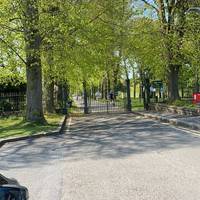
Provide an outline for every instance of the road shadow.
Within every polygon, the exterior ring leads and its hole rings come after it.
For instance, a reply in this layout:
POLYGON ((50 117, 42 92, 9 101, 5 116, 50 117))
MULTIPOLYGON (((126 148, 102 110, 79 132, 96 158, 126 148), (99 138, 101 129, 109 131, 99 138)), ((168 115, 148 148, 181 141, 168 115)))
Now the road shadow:
POLYGON ((178 130, 171 127, 149 119, 142 119, 130 114, 122 114, 120 115, 99 115, 101 116, 94 115, 73 119, 70 131, 62 135, 53 136, 45 137, 47 138, 34 139, 13 143, 6 145, 0 150, 0 170, 6 170, 16 168, 25 168, 30 166, 38 168, 44 165, 56 164, 57 161, 65 162, 76 161, 87 159, 92 159, 96 160, 105 158, 110 159, 117 159, 144 153, 150 153, 154 151, 159 152, 181 148, 200 147, 200 138, 194 136, 194 135, 185 133, 183 130, 178 130))

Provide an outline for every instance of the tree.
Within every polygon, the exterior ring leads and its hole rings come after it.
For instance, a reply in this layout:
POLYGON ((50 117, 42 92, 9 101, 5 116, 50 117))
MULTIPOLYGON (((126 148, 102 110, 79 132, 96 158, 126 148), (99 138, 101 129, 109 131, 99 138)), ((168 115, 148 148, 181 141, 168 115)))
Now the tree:
POLYGON ((185 14, 188 9, 188 1, 184 0, 157 0, 153 1, 156 3, 151 3, 151 1, 146 0, 142 0, 145 4, 155 10, 156 13, 162 27, 161 31, 165 42, 166 56, 168 76, 168 92, 169 100, 173 101, 179 98, 179 91, 178 84, 179 72, 181 68, 182 64, 183 57, 182 57, 180 49, 181 49, 184 32, 183 30, 185 22, 185 14))
POLYGON ((42 39, 40 34, 39 23, 40 25, 39 18, 39 1, 37 0, 24 0, 20 3, 22 3, 24 16, 23 21, 24 34, 25 42, 26 64, 27 89, 27 93, 26 94, 27 98, 26 119, 29 121, 36 121, 43 122, 44 120, 42 100, 42 75, 41 56, 40 52, 41 42, 42 39))
POLYGON ((199 92, 200 88, 200 83, 199 79, 200 75, 200 69, 199 71, 200 65, 199 61, 200 49, 200 38, 199 34, 200 30, 200 25, 199 21, 200 17, 198 13, 188 13, 185 27, 185 31, 182 49, 182 53, 184 54, 186 67, 186 73, 183 72, 185 76, 183 78, 183 76, 180 78, 186 82, 194 83, 191 85, 194 89, 193 92, 199 92))
POLYGON ((7 46, 8 52, 11 51, 15 54, 11 57, 17 60, 20 59, 26 67, 27 87, 27 100, 26 119, 29 121, 38 121, 43 122, 44 120, 43 110, 42 103, 42 74, 40 52, 41 40, 39 24, 39 0, 32 0, 24 1, 26 0, 12 1, 8 0, 3 2, 2 6, 1 25, 7 33, 5 36, 1 38, 2 43, 7 46), (12 32, 13 38, 12 44, 10 40, 12 38, 7 31, 12 32))

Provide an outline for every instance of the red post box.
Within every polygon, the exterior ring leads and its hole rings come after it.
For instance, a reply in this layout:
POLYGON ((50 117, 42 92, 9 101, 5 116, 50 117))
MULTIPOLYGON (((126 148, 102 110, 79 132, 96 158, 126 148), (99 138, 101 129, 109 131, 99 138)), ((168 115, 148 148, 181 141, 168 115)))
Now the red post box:
POLYGON ((194 93, 193 96, 193 103, 195 104, 200 103, 200 93, 194 93))

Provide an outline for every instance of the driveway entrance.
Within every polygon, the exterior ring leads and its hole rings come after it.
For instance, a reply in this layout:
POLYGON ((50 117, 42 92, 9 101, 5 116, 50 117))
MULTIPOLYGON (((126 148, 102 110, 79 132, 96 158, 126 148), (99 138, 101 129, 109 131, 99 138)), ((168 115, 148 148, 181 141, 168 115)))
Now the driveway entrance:
MULTIPOLYGON (((126 105, 126 99, 115 100, 111 101, 111 100, 100 99, 96 100, 91 98, 88 98, 87 102, 88 106, 87 104, 88 115, 90 113, 123 113, 127 112, 126 105)), ((77 100, 77 98, 74 98, 74 102, 76 106, 73 108, 73 112, 76 113, 84 113, 84 109, 85 105, 84 106, 84 101, 80 96, 77 100)))

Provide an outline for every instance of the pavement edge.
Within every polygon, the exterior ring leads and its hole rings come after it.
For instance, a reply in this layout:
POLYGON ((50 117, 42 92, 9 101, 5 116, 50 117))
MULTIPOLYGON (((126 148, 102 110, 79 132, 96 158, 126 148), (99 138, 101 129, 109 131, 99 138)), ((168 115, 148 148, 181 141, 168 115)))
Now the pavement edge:
POLYGON ((200 126, 196 124, 192 123, 187 123, 189 122, 182 121, 179 119, 170 119, 166 117, 154 115, 155 114, 146 113, 136 112, 132 112, 135 114, 146 117, 148 118, 157 120, 165 123, 169 123, 170 124, 178 127, 182 127, 197 131, 200 131, 200 126))

